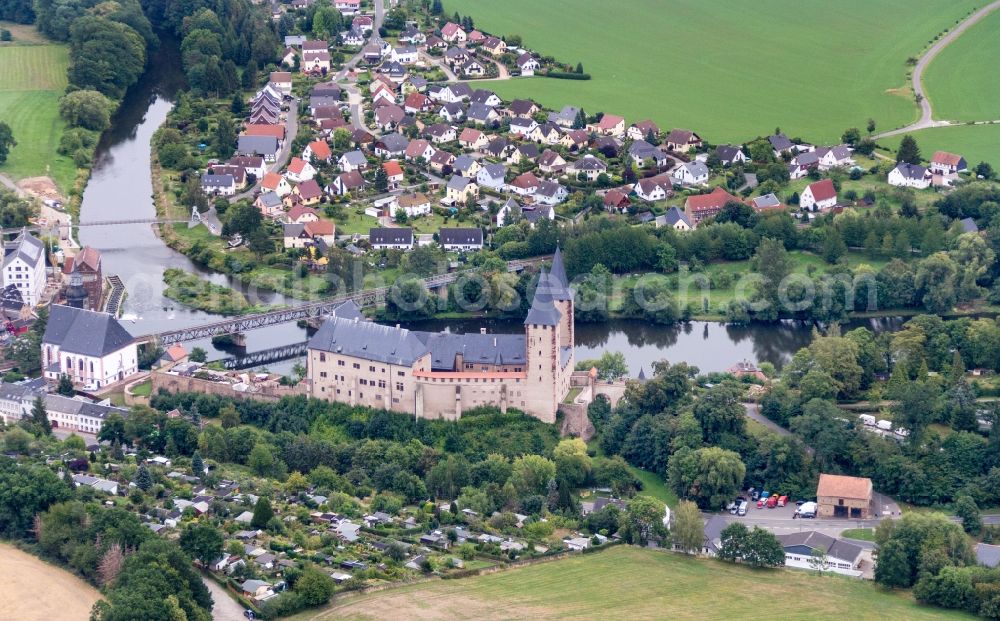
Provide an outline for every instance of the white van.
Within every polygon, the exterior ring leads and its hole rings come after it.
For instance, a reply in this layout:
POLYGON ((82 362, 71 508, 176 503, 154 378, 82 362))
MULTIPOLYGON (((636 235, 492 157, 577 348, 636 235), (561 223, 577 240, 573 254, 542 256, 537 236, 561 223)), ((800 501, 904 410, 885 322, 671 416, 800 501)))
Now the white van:
POLYGON ((737 516, 745 516, 749 505, 748 501, 743 501, 741 502, 737 512, 737 516))
POLYGON ((865 426, 873 426, 876 424, 876 420, 874 416, 869 414, 863 414, 858 417, 865 426))
POLYGON ((892 431, 892 425, 891 421, 886 420, 878 420, 876 424, 877 428, 886 431, 892 431))
POLYGON ((805 502, 796 510, 795 517, 802 518, 815 518, 817 512, 818 506, 816 502, 805 502))

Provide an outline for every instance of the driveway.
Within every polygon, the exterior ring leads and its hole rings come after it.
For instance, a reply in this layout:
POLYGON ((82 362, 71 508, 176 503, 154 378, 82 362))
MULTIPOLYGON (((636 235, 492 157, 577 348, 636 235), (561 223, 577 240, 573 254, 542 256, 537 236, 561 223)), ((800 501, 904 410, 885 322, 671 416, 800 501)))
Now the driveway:
POLYGON ((228 591, 212 579, 203 577, 202 581, 211 593, 213 601, 212 617, 213 621, 246 621, 244 614, 244 608, 234 599, 229 595, 228 591))

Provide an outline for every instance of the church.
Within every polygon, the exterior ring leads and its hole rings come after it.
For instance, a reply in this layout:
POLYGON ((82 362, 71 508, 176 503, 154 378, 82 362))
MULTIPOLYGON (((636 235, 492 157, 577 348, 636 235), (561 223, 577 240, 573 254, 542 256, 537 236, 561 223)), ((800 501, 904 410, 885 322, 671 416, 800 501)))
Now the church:
POLYGON ((556 250, 550 272, 543 268, 524 325, 524 334, 487 334, 484 328, 480 333, 462 334, 417 331, 367 322, 352 302, 339 307, 321 326, 307 345, 308 394, 314 398, 401 412, 420 418, 456 420, 468 409, 483 406, 518 409, 545 422, 555 423, 558 406, 568 393, 574 366, 573 292, 567 278, 560 249, 556 250))

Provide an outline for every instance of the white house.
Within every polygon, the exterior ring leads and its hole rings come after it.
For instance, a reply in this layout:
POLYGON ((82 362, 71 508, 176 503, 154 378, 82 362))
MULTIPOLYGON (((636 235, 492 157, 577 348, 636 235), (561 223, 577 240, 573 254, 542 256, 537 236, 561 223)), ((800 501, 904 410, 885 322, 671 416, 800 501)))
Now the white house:
POLYGON ((317 171, 309 162, 297 157, 293 157, 287 168, 285 176, 290 181, 296 183, 300 183, 314 178, 317 171))
POLYGON ((635 194, 640 198, 650 202, 654 202, 664 200, 670 196, 672 192, 672 185, 669 175, 664 173, 656 176, 641 179, 635 184, 634 189, 635 194))
POLYGON ((466 251, 481 250, 483 246, 483 231, 479 228, 465 227, 467 228, 441 228, 439 232, 439 242, 444 249, 450 251, 466 251))
POLYGON ((23 302, 27 305, 33 307, 38 304, 46 283, 46 265, 45 247, 42 241, 36 238, 24 229, 16 239, 4 245, 3 276, 3 286, 15 285, 23 302))
POLYGON ((673 177, 679 182, 686 185, 700 185, 708 182, 709 174, 709 169, 703 162, 687 162, 677 168, 673 173, 673 177))
POLYGON ((656 217, 654 223, 657 228, 666 227, 670 227, 678 231, 687 231, 692 230, 693 226, 686 214, 676 206, 673 206, 663 215, 656 217))
POLYGON ((967 170, 967 164, 965 158, 959 155, 953 153, 942 151, 936 151, 931 159, 930 168, 932 172, 944 175, 955 174, 967 170))
POLYGON ((506 167, 502 164, 488 164, 479 169, 476 175, 476 180, 478 185, 498 191, 502 190, 505 183, 506 167))
POLYGON ((219 175, 206 173, 201 176, 201 189, 205 194, 227 196, 233 196, 236 192, 236 182, 233 174, 223 174, 219 175))
POLYGON ((534 75, 534 72, 540 68, 540 64, 536 58, 529 53, 525 52, 517 58, 516 62, 522 75, 526 77, 534 75))
POLYGON ((864 549, 857 545, 816 531, 803 531, 776 536, 785 551, 785 566, 788 567, 836 573, 853 577, 862 577, 861 563, 864 559, 864 549))
POLYGON ((563 202, 568 196, 568 191, 565 187, 558 183, 553 181, 543 180, 539 184, 534 194, 535 202, 544 205, 554 206, 563 202))
POLYGON ((57 380, 62 373, 68 375, 75 383, 92 385, 98 388, 123 380, 138 372, 137 346, 133 338, 114 317, 108 314, 59 305, 52 305, 41 346, 42 368, 47 379, 57 380))
POLYGON ((371 228, 369 235, 369 241, 373 249, 395 249, 406 250, 412 248, 414 239, 412 228, 371 228))
POLYGON ((528 118, 515 118, 510 120, 510 133, 512 134, 526 137, 530 135, 538 128, 538 124, 534 119, 528 118))
POLYGON ((418 56, 417 48, 410 46, 394 48, 393 49, 390 56, 391 60, 405 65, 417 62, 418 56))
POLYGON ((807 186, 801 195, 799 205, 804 210, 817 211, 834 207, 837 203, 837 192, 831 179, 824 179, 807 186))
POLYGON ((821 171, 836 167, 846 167, 854 164, 849 147, 842 145, 832 147, 822 147, 815 150, 818 158, 818 165, 821 171))
POLYGON ((887 180, 890 185, 900 187, 907 187, 919 189, 925 189, 931 184, 932 176, 931 172, 922 166, 900 162, 888 175, 887 180))
MULTIPOLYGON (((124 418, 128 417, 129 411, 125 409, 74 398, 53 394, 47 394, 44 398, 47 417, 52 427, 92 434, 96 434, 100 432, 107 417, 113 414, 117 414, 124 418)), ((109 493, 117 493, 117 489, 107 486, 91 485, 109 493)))
POLYGON ((368 166, 368 162, 364 153, 359 150, 345 152, 338 160, 338 167, 343 172, 350 172, 358 170, 365 170, 368 166))
MULTIPOLYGON (((424 194, 419 192, 411 194, 404 194, 398 197, 396 201, 397 209, 402 211, 410 218, 417 217, 431 213, 431 203, 429 198, 424 194)), ((394 220, 396 216, 395 210, 391 215, 394 220)))
POLYGON ((607 166, 604 161, 592 155, 588 154, 568 166, 566 171, 573 177, 577 177, 582 174, 587 182, 594 182, 601 174, 607 172, 607 166))

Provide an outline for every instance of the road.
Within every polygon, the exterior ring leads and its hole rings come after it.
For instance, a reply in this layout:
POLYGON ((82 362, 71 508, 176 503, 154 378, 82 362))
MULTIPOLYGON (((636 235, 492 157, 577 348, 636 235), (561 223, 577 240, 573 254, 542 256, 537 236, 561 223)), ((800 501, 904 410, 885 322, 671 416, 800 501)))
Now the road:
MULTIPOLYGON (((375 15, 373 21, 373 28, 371 41, 379 40, 378 33, 384 22, 385 11, 384 0, 374 0, 375 10, 375 15)), ((339 72, 335 75, 334 80, 339 81, 343 79, 347 76, 348 71, 354 68, 362 58, 364 45, 362 49, 353 57, 347 61, 339 72)))
POLYGON ((759 423, 775 433, 782 436, 793 436, 789 430, 782 427, 764 416, 760 413, 758 403, 743 403, 747 417, 759 423))
POLYGON ((355 84, 350 83, 345 86, 348 94, 348 101, 350 110, 351 122, 353 128, 363 130, 371 134, 375 133, 365 125, 363 114, 363 97, 355 84))
POLYGON ((202 581, 211 593, 213 601, 212 617, 213 621, 246 621, 244 615, 244 608, 230 596, 226 590, 213 579, 203 577, 202 581))
POLYGON ((0 174, 0 185, 4 186, 12 191, 20 197, 23 197, 27 194, 17 186, 14 181, 4 174, 0 174))
POLYGON ((967 29, 980 21, 990 13, 1000 8, 1000 0, 995 0, 963 21, 932 45, 918 60, 912 73, 912 88, 915 96, 919 102, 921 110, 920 120, 901 128, 876 134, 874 138, 878 139, 927 128, 951 125, 948 121, 934 121, 932 105, 924 90, 922 78, 925 69, 942 50, 964 33, 967 29))
MULTIPOLYGON (((298 131, 298 117, 299 99, 293 97, 286 116, 285 129, 285 138, 283 146, 274 162, 267 168, 267 172, 280 172, 291 159, 291 150, 298 131)), ((242 192, 229 197, 229 202, 234 203, 246 198, 254 198, 257 187, 263 179, 258 179, 256 185, 242 192)), ((218 219, 213 207, 211 211, 218 227, 218 219)), ((219 234, 222 228, 218 228, 215 234, 219 234)))

